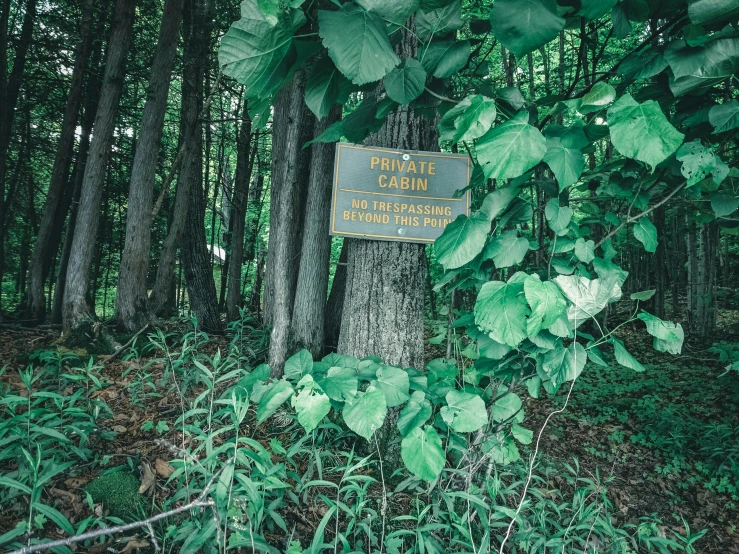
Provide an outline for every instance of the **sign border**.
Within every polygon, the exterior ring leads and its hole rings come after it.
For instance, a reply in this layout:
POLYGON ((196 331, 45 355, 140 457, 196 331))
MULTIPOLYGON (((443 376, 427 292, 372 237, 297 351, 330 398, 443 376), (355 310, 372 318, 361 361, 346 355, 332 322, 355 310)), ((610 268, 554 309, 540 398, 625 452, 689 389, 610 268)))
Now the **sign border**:
MULTIPOLYGON (((337 142, 335 152, 334 171, 332 191, 331 222, 330 235, 352 238, 360 237, 390 241, 432 244, 438 239, 433 239, 384 235, 376 235, 365 233, 355 233, 348 231, 335 231, 336 204, 338 191, 338 173, 341 148, 366 150, 378 152, 399 154, 408 153, 415 156, 437 157, 447 157, 467 160, 467 186, 469 186, 471 174, 471 161, 470 156, 451 153, 433 152, 374 147, 364 146, 352 143, 337 142)), ((465 213, 469 216, 470 202, 470 189, 463 194, 466 200, 465 213)), ((397 196, 406 198, 411 196, 379 193, 370 193, 387 196, 397 196)), ((447 198, 421 197, 425 198, 447 200, 461 200, 463 199, 447 198)))

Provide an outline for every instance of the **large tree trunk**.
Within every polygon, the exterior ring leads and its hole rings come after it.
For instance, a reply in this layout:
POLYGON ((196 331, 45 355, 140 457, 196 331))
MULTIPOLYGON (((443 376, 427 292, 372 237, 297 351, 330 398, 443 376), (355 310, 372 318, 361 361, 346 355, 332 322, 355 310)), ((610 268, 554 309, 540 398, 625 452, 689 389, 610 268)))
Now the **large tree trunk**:
MULTIPOLYGON (((344 239, 349 241, 346 287, 338 352, 358 357, 375 355, 384 359, 386 363, 399 366, 423 368, 424 362, 424 330, 425 246, 413 243, 350 239, 344 239)), ((384 127, 365 141, 366 145, 413 150, 438 151, 438 143, 433 124, 407 107, 401 107, 389 115, 384 127)), ((408 31, 402 31, 403 37, 396 48, 401 58, 414 57, 416 52, 415 39, 408 31)))
POLYGON ((28 298, 26 317, 41 322, 45 317, 45 305, 44 284, 48 275, 50 263, 58 247, 59 225, 66 217, 68 206, 67 201, 71 196, 71 191, 65 190, 72 156, 79 110, 81 102, 85 68, 92 41, 91 25, 93 0, 85 0, 82 6, 83 11, 80 29, 80 40, 76 48, 74 65, 69 92, 53 167, 46 198, 43 208, 40 225, 30 263, 28 298))
POLYGON ((251 134, 251 120, 248 114, 248 104, 245 100, 243 110, 242 121, 237 142, 237 157, 236 172, 233 187, 230 238, 230 251, 227 287, 226 308, 228 320, 234 321, 239 319, 239 309, 242 305, 241 292, 241 282, 244 248, 245 220, 252 166, 250 158, 251 134))
MULTIPOLYGON (((300 262, 290 334, 290 351, 293 352, 301 348, 307 348, 314 357, 319 357, 324 348, 324 321, 329 273, 329 266, 331 250, 331 237, 329 233, 333 167, 335 155, 335 145, 331 143, 318 143, 313 146, 307 199, 305 211, 300 262)), ((319 136, 333 123, 340 119, 341 109, 337 104, 331 111, 327 117, 315 123, 314 136, 319 136)))
POLYGON ((300 237, 303 199, 308 179, 309 156, 303 146, 313 129, 312 123, 313 119, 304 103, 304 72, 299 68, 290 82, 281 89, 276 100, 273 121, 273 152, 269 239, 264 296, 264 323, 272 327, 270 344, 269 361, 273 377, 281 377, 288 348, 288 337, 299 265, 300 237))
POLYGON ((179 35, 178 31, 182 17, 184 0, 166 0, 164 7, 157 48, 154 56, 147 97, 142 117, 140 133, 133 163, 128 201, 125 241, 121 262, 116 297, 116 318, 120 327, 131 332, 136 331, 145 325, 148 320, 147 295, 147 280, 151 242, 153 191, 168 95, 179 35))
POLYGON ((191 142, 191 155, 185 158, 180 177, 180 185, 191 191, 185 224, 185 236, 182 258, 185 277, 187 285, 190 308, 197 318, 201 328, 218 332, 222 327, 218 312, 218 305, 212 268, 208 251, 204 225, 205 211, 205 201, 203 188, 202 129, 198 117, 203 104, 203 78, 207 65, 207 50, 209 26, 203 23, 206 19, 201 0, 188 0, 189 14, 190 40, 185 40, 186 48, 192 48, 191 56, 186 54, 186 60, 193 59, 183 83, 183 112, 187 101, 187 120, 192 121, 194 132, 191 142))
POLYGON ((94 125, 94 134, 91 141, 89 155, 83 179, 78 216, 75 228, 67 275, 67 282, 63 306, 63 329, 68 332, 94 319, 87 301, 90 271, 95 249, 95 241, 91 239, 97 235, 104 179, 112 143, 116 116, 124 82, 126 60, 130 44, 135 10, 135 0, 118 0, 116 7, 99 104, 94 125))

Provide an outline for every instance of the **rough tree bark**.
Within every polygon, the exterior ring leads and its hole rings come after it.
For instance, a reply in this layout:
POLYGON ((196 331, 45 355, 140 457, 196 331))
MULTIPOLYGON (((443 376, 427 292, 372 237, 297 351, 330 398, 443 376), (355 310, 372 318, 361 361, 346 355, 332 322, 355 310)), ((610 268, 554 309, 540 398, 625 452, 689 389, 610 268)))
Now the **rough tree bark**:
POLYGON ((66 216, 65 195, 70 196, 69 191, 65 191, 74 144, 76 127, 81 101, 85 68, 92 41, 91 25, 93 0, 85 0, 82 5, 82 18, 80 28, 80 39, 75 52, 75 59, 65 111, 48 189, 42 212, 40 224, 30 263, 26 317, 41 322, 45 317, 45 305, 44 284, 48 275, 50 263, 58 245, 58 232, 59 224, 66 216))
POLYGON ((299 234, 301 230, 301 203, 307 183, 309 157, 302 148, 306 140, 306 122, 310 122, 310 132, 313 120, 303 100, 305 76, 303 70, 299 68, 290 82, 281 89, 276 100, 273 119, 273 145, 272 182, 270 212, 270 225, 264 296, 264 323, 272 327, 270 344, 269 361, 273 377, 281 377, 288 348, 288 339, 299 261, 299 234))
POLYGON ((116 297, 116 318, 119 326, 133 333, 143 327, 149 320, 147 301, 147 279, 149 264, 151 241, 153 191, 168 95, 179 36, 179 28, 182 17, 184 0, 166 0, 164 8, 157 47, 153 61, 148 91, 141 122, 141 127, 132 168, 127 213, 125 243, 122 255, 116 297))
POLYGON ((239 309, 242 305, 241 292, 241 283, 244 249, 245 220, 252 166, 250 162, 251 130, 251 120, 248 114, 248 104, 245 100, 237 145, 237 162, 233 190, 231 218, 230 249, 230 254, 227 287, 226 306, 228 321, 234 321, 239 319, 239 309))
MULTIPOLYGON (((64 293, 66 286, 66 276, 79 203, 82 181, 89 151, 90 138, 99 100, 101 75, 100 77, 99 66, 102 56, 102 48, 98 45, 92 56, 91 67, 86 87, 84 113, 82 118, 78 149, 74 168, 65 189, 71 193, 69 213, 69 220, 67 225, 58 268, 50 317, 50 321, 55 324, 62 323, 62 310, 64 293)), ((62 228, 64 219, 60 213, 61 226, 62 228)))
MULTIPOLYGON (((348 243, 347 277, 340 336, 338 352, 359 357, 375 354, 394 366, 423 368, 424 363, 424 331, 425 245, 403 242, 390 242, 356 239, 347 239, 348 243)), ((366 145, 412 150, 438 151, 438 142, 433 123, 404 106, 391 113, 381 130, 364 141, 366 145)), ((415 57, 417 48, 415 38, 410 31, 404 29, 396 50, 401 58, 415 57)))
POLYGON ((202 127, 198 117, 203 105, 203 78, 207 65, 207 49, 210 27, 203 22, 207 20, 203 0, 188 0, 190 18, 188 23, 193 28, 191 46, 195 51, 193 67, 193 80, 187 79, 186 87, 192 89, 188 94, 189 112, 188 119, 192 119, 194 126, 191 155, 184 158, 185 163, 181 171, 180 185, 184 185, 191 191, 185 224, 185 239, 181 257, 187 286, 190 308, 197 318, 200 327, 209 331, 220 331, 222 327, 218 311, 218 303, 204 224, 205 212, 205 202, 203 186, 202 127))
POLYGON ((100 206, 107 163, 109 158, 120 97, 123 89, 126 60, 130 45, 135 9, 135 0, 117 0, 99 103, 94 125, 94 130, 83 180, 80 201, 67 274, 67 282, 63 306, 63 329, 68 332, 94 319, 87 300, 90 271, 95 249, 95 241, 90 239, 97 235, 100 213, 100 206))
MULTIPOLYGON (((305 347, 315 357, 320 357, 324 344, 324 322, 331 250, 331 237, 329 233, 333 166, 335 155, 335 145, 331 143, 316 143, 313 147, 311 161, 307 200, 305 210, 301 255, 289 340, 290 353, 305 347)), ((341 111, 340 106, 335 105, 327 117, 315 123, 314 136, 320 136, 331 124, 340 119, 341 111)))
POLYGON ((179 147, 184 149, 180 162, 174 206, 167 236, 162 247, 159 257, 155 282, 149 298, 149 310, 155 315, 164 315, 171 303, 177 252, 183 240, 190 199, 192 193, 193 176, 199 183, 201 177, 191 172, 190 165, 199 154, 202 141, 199 124, 198 95, 202 93, 202 83, 206 65, 206 52, 204 31, 195 24, 197 17, 193 12, 195 0, 186 0, 184 12, 183 31, 184 45, 183 54, 182 99, 180 115, 179 147))

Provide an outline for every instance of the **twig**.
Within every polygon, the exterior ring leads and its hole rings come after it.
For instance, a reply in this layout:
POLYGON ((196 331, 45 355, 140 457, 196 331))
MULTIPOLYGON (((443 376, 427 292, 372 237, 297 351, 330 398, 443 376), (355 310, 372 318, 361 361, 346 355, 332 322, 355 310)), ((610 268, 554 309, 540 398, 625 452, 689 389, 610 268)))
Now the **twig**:
POLYGON ((131 339, 114 353, 106 358, 103 363, 107 363, 114 359, 120 355, 133 344, 133 343, 145 330, 149 328, 149 324, 147 324, 132 336, 131 339))
POLYGON ((153 523, 192 509, 210 507, 215 511, 216 507, 215 502, 211 499, 205 500, 211 488, 220 474, 235 458, 231 458, 213 475, 196 499, 187 504, 156 515, 147 519, 127 524, 90 531, 79 535, 22 548, 8 553, 9 554, 30 554, 61 546, 66 546, 106 535, 124 532, 143 527, 147 527, 147 532, 151 533, 153 523))
POLYGON ((602 238, 595 246, 596 248, 602 244, 617 233, 627 225, 647 215, 667 202, 678 192, 684 188, 685 184, 682 184, 678 186, 662 200, 646 210, 634 216, 628 218, 617 227, 602 238))
POLYGON ((169 511, 158 514, 148 519, 127 524, 90 531, 79 535, 26 547, 11 552, 8 554, 28 554, 62 546, 68 546, 80 542, 96 538, 100 536, 124 532, 143 527, 151 528, 151 524, 171 516, 199 507, 215 506, 214 500, 203 500, 200 496, 197 499, 187 504, 169 511))

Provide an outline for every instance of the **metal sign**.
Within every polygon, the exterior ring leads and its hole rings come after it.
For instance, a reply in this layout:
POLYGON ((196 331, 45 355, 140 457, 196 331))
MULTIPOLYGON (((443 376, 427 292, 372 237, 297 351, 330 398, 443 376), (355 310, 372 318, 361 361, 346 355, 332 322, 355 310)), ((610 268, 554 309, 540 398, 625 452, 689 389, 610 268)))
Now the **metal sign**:
POLYGON ((455 192, 466 187, 470 178, 470 160, 468 155, 410 151, 337 143, 335 160, 331 220, 331 235, 383 240, 433 243, 443 232, 446 226, 462 214, 469 214, 470 192, 466 192, 459 198, 454 197, 455 192))

